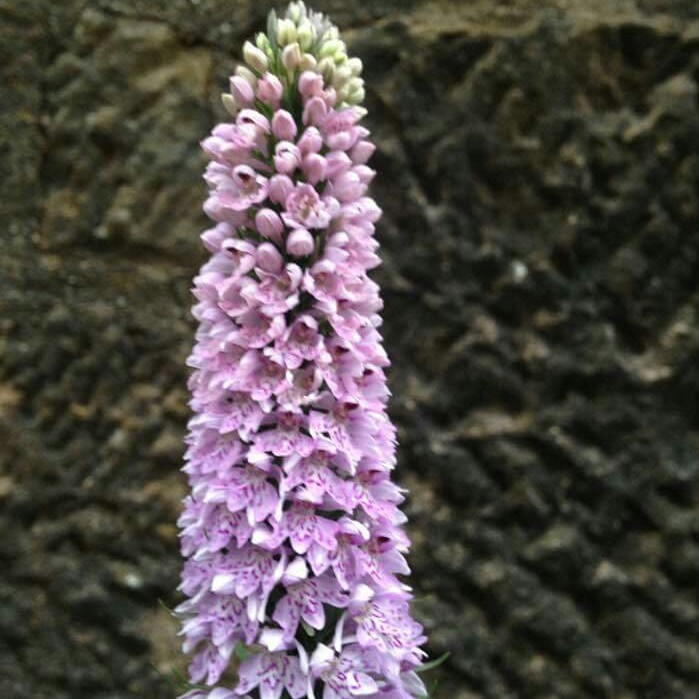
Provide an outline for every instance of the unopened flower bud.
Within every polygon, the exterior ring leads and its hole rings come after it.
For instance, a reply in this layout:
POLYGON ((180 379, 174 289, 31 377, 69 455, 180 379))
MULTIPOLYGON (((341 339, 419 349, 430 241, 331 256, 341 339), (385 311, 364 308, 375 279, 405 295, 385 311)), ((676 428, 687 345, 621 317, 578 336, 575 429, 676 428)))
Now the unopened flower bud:
POLYGON ((286 243, 286 249, 289 254, 295 257, 305 257, 313 253, 315 245, 313 237, 309 231, 305 229, 296 229, 288 235, 286 243))
POLYGON ((291 42, 282 50, 282 63, 287 70, 288 71, 293 72, 298 67, 301 60, 301 51, 298 42, 291 42))
POLYGON ((318 63, 317 68, 318 70, 328 82, 331 82, 334 75, 335 69, 335 65, 333 59, 328 57, 323 57, 318 63))
POLYGON ((309 126, 303 133, 297 144, 302 154, 313 153, 317 153, 321 148, 323 144, 323 139, 317 127, 309 126))
POLYGON ((291 114, 285 110, 279 110, 275 112, 272 121, 272 131, 275 137, 276 138, 281 141, 292 141, 295 137, 297 133, 297 126, 295 121, 291 114))
POLYGON ((275 148, 274 164, 276 171, 282 174, 290 174, 297 168, 301 160, 300 152, 297 146, 288 141, 280 141, 275 148))
POLYGON ((271 243, 263 243, 258 246, 256 253, 256 264, 263 270, 272 273, 276 273, 280 271, 283 265, 283 259, 276 246, 271 243))
POLYGON ((343 231, 338 231, 330 236, 328 239, 328 244, 334 247, 338 247, 339 248, 344 247, 348 243, 350 239, 347 233, 343 231))
POLYGON ((371 168, 365 165, 358 165, 353 168, 353 172, 356 173, 360 181, 364 184, 368 184, 374 179, 376 172, 371 168))
POLYGON ((331 86, 326 88, 323 92, 324 99, 326 103, 330 107, 334 107, 337 102, 337 95, 335 89, 331 86))
POLYGON ((238 111, 238 107, 236 101, 232 95, 228 93, 222 93, 221 96, 221 100, 226 111, 232 116, 236 116, 238 111))
POLYGON ((349 95, 348 86, 345 84, 337 89, 337 99, 340 104, 345 103, 349 95))
POLYGON ((326 155, 327 167, 326 177, 329 179, 333 179, 339 175, 349 170, 352 165, 352 162, 347 154, 343 151, 332 151, 326 155))
POLYGON ((257 76, 250 70, 244 66, 240 65, 236 68, 235 75, 244 78, 254 89, 256 87, 257 81, 257 76))
POLYGON ((297 40, 303 50, 307 51, 311 48, 316 36, 314 27, 308 20, 304 20, 299 26, 297 30, 297 40))
POLYGON ((277 25, 277 42, 279 46, 283 47, 295 41, 296 41, 297 33, 296 27, 293 21, 289 19, 280 19, 277 25))
POLYGON ((337 88, 352 78, 352 74, 350 68, 345 64, 335 69, 333 81, 333 85, 337 88))
POLYGON ((353 77, 357 77, 361 75, 363 68, 362 60, 356 57, 351 57, 353 58, 349 58, 346 65, 350 70, 353 77))
POLYGON ((335 53, 340 49, 340 41, 331 39, 326 41, 322 44, 318 53, 321 58, 326 57, 334 57, 335 53))
POLYGON ((235 75, 230 80, 230 84, 231 94, 237 106, 242 108, 250 105, 254 99, 254 94, 252 86, 249 82, 239 75, 235 75))
POLYGON ((302 96, 307 99, 311 97, 318 96, 322 92, 323 86, 323 79, 319 74, 311 71, 304 71, 299 78, 299 90, 302 96))
POLYGON ((286 175, 277 174, 272 177, 269 182, 268 190, 270 198, 275 202, 281 204, 285 204, 288 194, 294 189, 294 185, 291 179, 286 175))
POLYGON ((305 105, 302 118, 304 124, 310 124, 315 125, 321 123, 327 114, 327 106, 324 100, 320 97, 312 97, 305 105))
POLYGON ((361 140, 356 143, 349 153, 353 163, 358 164, 363 164, 368 161, 375 150, 375 145, 369 141, 365 140, 361 140))
POLYGON ((275 107, 279 104, 283 95, 283 85, 277 76, 271 73, 265 73, 258 82, 257 89, 257 95, 259 99, 268 104, 275 107))
POLYGON ((337 177, 333 182, 333 194, 340 202, 344 203, 356 201, 363 193, 366 186, 362 183, 358 174, 352 171, 348 171, 337 177))
POLYGON ((251 68, 259 73, 264 73, 268 67, 268 59, 264 51, 253 45, 250 41, 246 41, 243 47, 243 56, 245 61, 251 68))
POLYGON ((261 50, 268 56, 272 49, 269 39, 265 33, 259 32, 256 36, 256 46, 261 50))
POLYGON ((301 59, 298 66, 300 70, 305 71, 314 70, 317 66, 317 62, 315 58, 312 54, 308 53, 304 53, 301 57, 301 59))
POLYGON ((362 78, 354 77, 349 80, 348 85, 348 90, 350 94, 364 88, 364 82, 362 78))
POLYGON ((364 101, 365 97, 365 90, 363 86, 360 86, 349 94, 347 100, 352 105, 359 104, 364 101))
POLYGON ((304 157, 302 163, 302 169, 306 177, 306 180, 311 184, 315 184, 324 179, 327 167, 327 162, 324 157, 316 153, 310 153, 304 157))
POLYGON ((282 240, 281 236, 284 226, 282 220, 276 212, 268 208, 263 208, 255 215, 255 223, 258 233, 264 237, 268 238, 277 244, 281 244, 282 240))
POLYGON ((304 13, 299 3, 293 2, 288 6, 286 14, 288 18, 292 20, 295 24, 299 23, 304 13))

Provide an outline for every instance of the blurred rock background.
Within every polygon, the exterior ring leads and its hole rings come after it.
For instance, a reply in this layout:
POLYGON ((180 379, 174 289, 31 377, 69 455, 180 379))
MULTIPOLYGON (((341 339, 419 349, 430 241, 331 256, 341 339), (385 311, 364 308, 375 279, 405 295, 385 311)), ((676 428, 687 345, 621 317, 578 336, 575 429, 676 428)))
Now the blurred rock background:
MULTIPOLYGON (((385 264, 377 274, 385 295, 385 339, 394 363, 392 413, 401 433, 399 480, 408 487, 417 613, 430 632, 430 653, 451 652, 433 696, 457 699, 692 699, 699 696, 699 4, 690 0, 319 0, 314 6, 330 13, 365 64, 370 125, 379 145, 374 193, 386 212, 380 231, 385 264)), ((175 522, 185 487, 179 471, 187 402, 184 361, 192 342, 190 281, 204 257, 197 235, 205 227, 199 141, 224 114, 218 102, 244 39, 263 26, 268 0, 0 0, 0 695, 9 699, 167 699, 175 695, 167 676, 183 664, 173 623, 157 599, 175 605, 179 563, 175 522)))

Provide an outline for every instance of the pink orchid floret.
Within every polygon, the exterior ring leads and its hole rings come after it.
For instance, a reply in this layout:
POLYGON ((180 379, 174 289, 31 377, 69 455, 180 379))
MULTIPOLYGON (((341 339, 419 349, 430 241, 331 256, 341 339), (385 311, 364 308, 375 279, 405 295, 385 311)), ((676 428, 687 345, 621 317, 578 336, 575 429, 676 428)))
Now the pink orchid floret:
POLYGON ((295 186, 287 195, 285 201, 285 208, 282 214, 283 221, 290 228, 308 228, 315 229, 328 227, 333 216, 339 209, 338 204, 334 199, 319 195, 318 191, 311 185, 306 182, 295 186))
POLYGON ((380 333, 382 303, 378 286, 367 274, 380 263, 374 227, 382 212, 366 191, 375 173, 366 163, 375 149, 361 123, 363 86, 328 20, 295 2, 284 20, 318 37, 304 51, 286 40, 287 24, 273 42, 263 34, 243 51, 252 63, 231 78, 231 92, 223 101, 236 121, 217 125, 201 145, 209 161, 204 177, 210 192, 203 208, 216 224, 201 235, 210 257, 194 280, 196 343, 189 359, 192 416, 188 428, 185 472, 191 485, 179 522, 182 554, 185 558, 180 589, 187 599, 177 608, 185 652, 194 654, 189 671, 191 683, 205 683, 183 695, 184 699, 356 699, 409 699, 424 695, 424 687, 414 671, 423 663, 424 632, 410 614, 411 589, 400 578, 410 572, 405 557, 409 547, 401 505, 405 493, 390 478, 395 465, 396 431, 387 414, 386 356, 380 333), (327 31, 335 65, 348 67, 334 76, 315 70, 327 31), (237 649, 246 651, 235 672, 237 649))

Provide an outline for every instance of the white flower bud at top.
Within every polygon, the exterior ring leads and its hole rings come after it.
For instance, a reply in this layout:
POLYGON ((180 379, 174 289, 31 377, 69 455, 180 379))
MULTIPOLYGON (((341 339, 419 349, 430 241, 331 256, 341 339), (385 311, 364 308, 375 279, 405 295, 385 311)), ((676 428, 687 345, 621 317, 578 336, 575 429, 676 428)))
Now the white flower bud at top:
POLYGON ((307 20, 304 20, 299 26, 297 32, 297 39, 302 49, 306 51, 310 49, 315 39, 316 34, 315 29, 311 23, 307 20))
POLYGON ((298 42, 292 42, 285 47, 282 52, 282 62, 284 66, 288 71, 292 72, 299 66, 301 59, 301 51, 298 42))
POLYGON ((324 42, 321 46, 319 52, 319 57, 333 56, 339 50, 340 46, 340 42, 335 39, 324 41, 324 42))
POLYGON ((261 32, 256 35, 256 45, 259 49, 263 51, 268 58, 272 58, 274 54, 271 43, 267 35, 261 32))
POLYGON ((363 68, 362 60, 356 57, 348 58, 347 66, 350 70, 353 77, 357 77, 361 75, 363 68))
POLYGON ((317 66, 317 62, 315 58, 312 54, 308 53, 304 53, 302 56, 298 66, 301 71, 314 70, 317 66))
POLYGON ((235 117, 239 110, 236 102, 232 95, 228 93, 222 93, 221 96, 221 100, 225 109, 230 115, 235 117))
POLYGON ((335 69, 333 85, 337 87, 342 83, 349 81, 352 76, 351 71, 347 65, 343 65, 335 69))
POLYGON ((245 80, 254 88, 256 87, 257 83, 257 78, 255 74, 246 67, 241 65, 236 68, 235 74, 241 77, 245 80))
POLYGON ((278 21, 277 32, 277 43, 282 47, 295 41, 297 37, 297 32, 296 27, 293 21, 289 19, 283 19, 278 21))
POLYGON ((263 73, 266 72, 269 64, 268 59, 264 51, 253 45, 250 41, 246 41, 243 47, 243 56, 245 61, 251 68, 259 73, 263 73))
POLYGON ((342 86, 336 87, 337 95, 337 101, 340 103, 346 102, 349 94, 347 84, 343 84, 342 86))
POLYGON ((347 102, 354 105, 359 104, 364 101, 365 97, 365 90, 363 86, 362 86, 350 93, 347 99, 347 102))
POLYGON ((335 40, 339 39, 339 30, 334 24, 328 28, 323 36, 323 40, 335 40))
POLYGON ((286 15, 290 19, 295 23, 298 24, 304 14, 301 7, 300 7, 299 3, 293 2, 288 7, 286 15))
POLYGON ((349 95, 361 89, 364 90, 364 81, 360 78, 353 78, 348 81, 347 88, 349 95))
POLYGON ((326 57, 321 59, 318 63, 317 67, 318 71, 322 74, 327 81, 332 81, 335 69, 334 61, 330 57, 326 57))

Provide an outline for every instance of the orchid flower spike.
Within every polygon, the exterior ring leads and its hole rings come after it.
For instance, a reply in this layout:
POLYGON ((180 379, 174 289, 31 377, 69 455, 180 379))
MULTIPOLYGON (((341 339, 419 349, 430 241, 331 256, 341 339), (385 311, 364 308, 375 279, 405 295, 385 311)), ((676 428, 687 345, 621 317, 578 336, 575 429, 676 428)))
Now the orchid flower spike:
POLYGON ((189 358, 192 417, 188 426, 185 472, 191 489, 179 521, 183 567, 180 589, 186 599, 178 608, 185 652, 192 653, 188 699, 279 699, 285 697, 408 699, 425 694, 416 672, 423 663, 423 629, 410 615, 411 590, 400 578, 410 572, 405 557, 409 544, 400 507, 404 493, 390 478, 395 465, 396 431, 387 414, 386 355, 382 346, 379 289, 367 273, 380 263, 374 232, 381 210, 366 192, 375 172, 366 164, 375 149, 363 125, 361 60, 350 58, 335 26, 301 2, 292 2, 281 18, 271 12, 266 30, 243 47, 244 65, 236 71, 223 102, 234 120, 217 125, 201 145, 209 161, 205 175, 209 193, 203 208, 214 223, 201 237, 211 255, 194 281, 196 343, 189 358))

